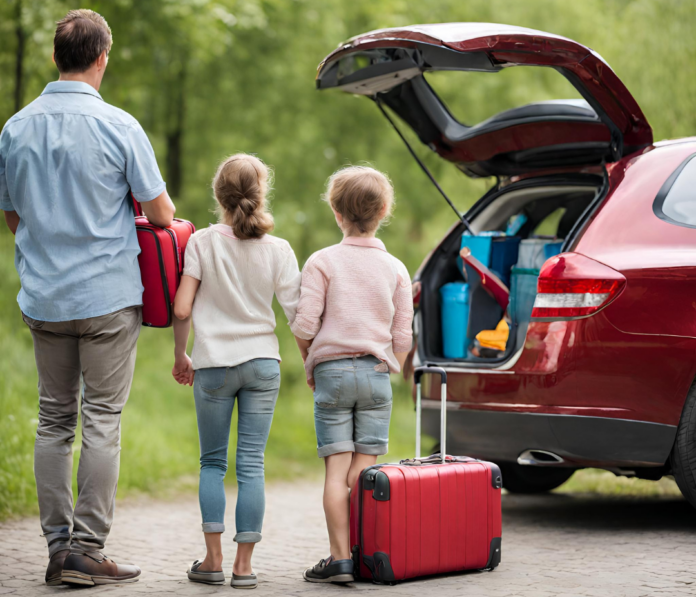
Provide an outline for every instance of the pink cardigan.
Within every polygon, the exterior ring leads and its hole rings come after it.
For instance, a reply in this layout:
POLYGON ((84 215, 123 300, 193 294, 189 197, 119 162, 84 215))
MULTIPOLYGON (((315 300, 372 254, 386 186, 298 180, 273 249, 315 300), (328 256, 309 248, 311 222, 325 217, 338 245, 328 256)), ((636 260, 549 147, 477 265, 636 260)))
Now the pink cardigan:
POLYGON ((312 378, 314 367, 321 362, 357 356, 372 355, 386 363, 393 374, 401 370, 393 353, 410 351, 412 344, 412 330, 413 306, 410 277, 406 268, 400 261, 388 253, 383 243, 376 238, 348 237, 339 244, 318 251, 309 258, 302 272, 301 293, 296 316, 291 328, 296 337, 313 341, 305 365, 308 380, 312 378))

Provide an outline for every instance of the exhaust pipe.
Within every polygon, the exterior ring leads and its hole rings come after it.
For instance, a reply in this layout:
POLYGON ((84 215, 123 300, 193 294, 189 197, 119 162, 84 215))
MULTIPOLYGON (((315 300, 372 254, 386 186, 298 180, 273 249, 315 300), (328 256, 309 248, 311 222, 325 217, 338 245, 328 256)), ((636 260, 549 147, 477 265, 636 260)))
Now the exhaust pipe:
POLYGON ((529 449, 522 452, 518 457, 517 462, 519 465, 530 466, 557 466, 565 463, 564 459, 556 454, 548 451, 536 449, 529 449))

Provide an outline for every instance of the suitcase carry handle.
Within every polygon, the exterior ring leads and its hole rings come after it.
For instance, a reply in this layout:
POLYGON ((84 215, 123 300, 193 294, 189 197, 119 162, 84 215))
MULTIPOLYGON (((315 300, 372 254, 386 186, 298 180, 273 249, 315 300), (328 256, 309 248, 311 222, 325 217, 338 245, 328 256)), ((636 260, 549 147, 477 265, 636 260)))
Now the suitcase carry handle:
POLYGON ((421 430, 422 408, 422 402, 421 379, 424 374, 436 374, 440 375, 441 381, 441 414, 440 421, 441 425, 440 434, 440 459, 443 464, 446 462, 446 426, 447 406, 446 402, 447 394, 447 373, 442 367, 424 366, 415 369, 414 374, 414 381, 416 385, 416 455, 415 460, 421 460, 421 430))
MULTIPOLYGON (((399 462, 400 465, 411 466, 419 466, 431 464, 437 464, 442 463, 443 459, 441 454, 437 453, 425 458, 404 459, 399 462)), ((479 460, 470 457, 446 455, 445 459, 447 463, 452 463, 475 462, 479 460)))

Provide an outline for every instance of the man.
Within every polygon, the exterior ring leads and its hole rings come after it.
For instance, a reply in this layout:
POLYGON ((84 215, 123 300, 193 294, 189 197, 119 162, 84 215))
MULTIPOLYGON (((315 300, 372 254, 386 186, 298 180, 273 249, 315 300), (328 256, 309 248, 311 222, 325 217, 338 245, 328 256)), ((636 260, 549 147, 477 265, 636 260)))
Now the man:
POLYGON ((35 445, 35 471, 42 529, 48 543, 50 561, 46 575, 46 584, 70 583, 88 585, 136 581, 141 572, 137 566, 118 565, 101 553, 112 523, 119 468, 120 438, 120 415, 130 392, 141 320, 142 286, 137 260, 139 249, 128 194, 131 190, 151 222, 164 227, 171 223, 175 209, 168 195, 147 136, 133 117, 105 103, 98 93, 112 43, 111 31, 103 17, 89 10, 73 10, 57 24, 54 42, 54 59, 60 75, 59 80, 48 84, 41 96, 9 120, 0 135, 0 205, 9 229, 16 235, 15 263, 22 285, 18 300, 25 322, 31 330, 39 379, 39 421, 35 445), (83 435, 78 474, 78 497, 74 507, 71 487, 72 449, 81 395, 83 435))

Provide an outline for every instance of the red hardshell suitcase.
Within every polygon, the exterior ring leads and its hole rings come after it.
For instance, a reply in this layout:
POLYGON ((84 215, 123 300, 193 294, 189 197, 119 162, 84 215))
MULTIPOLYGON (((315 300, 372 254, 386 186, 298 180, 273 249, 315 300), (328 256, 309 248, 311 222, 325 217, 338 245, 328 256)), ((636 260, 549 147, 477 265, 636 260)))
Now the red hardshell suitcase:
POLYGON ((414 374, 417 390, 416 458, 396 464, 378 464, 363 470, 351 494, 350 513, 351 544, 356 573, 361 578, 380 583, 390 583, 416 577, 476 569, 494 569, 500 563, 502 522, 501 509, 502 476, 499 467, 492 463, 469 458, 437 455, 420 459, 421 379, 422 374, 439 374, 442 380, 441 441, 442 454, 446 454, 446 371, 437 367, 419 367, 414 374))
POLYGON ((141 250, 138 260, 144 289, 143 294, 143 325, 151 327, 168 327, 172 324, 173 311, 172 304, 183 273, 185 249, 189 239, 196 229, 191 222, 175 218, 170 227, 164 228, 152 225, 143 214, 140 204, 133 198, 137 236, 141 250))

